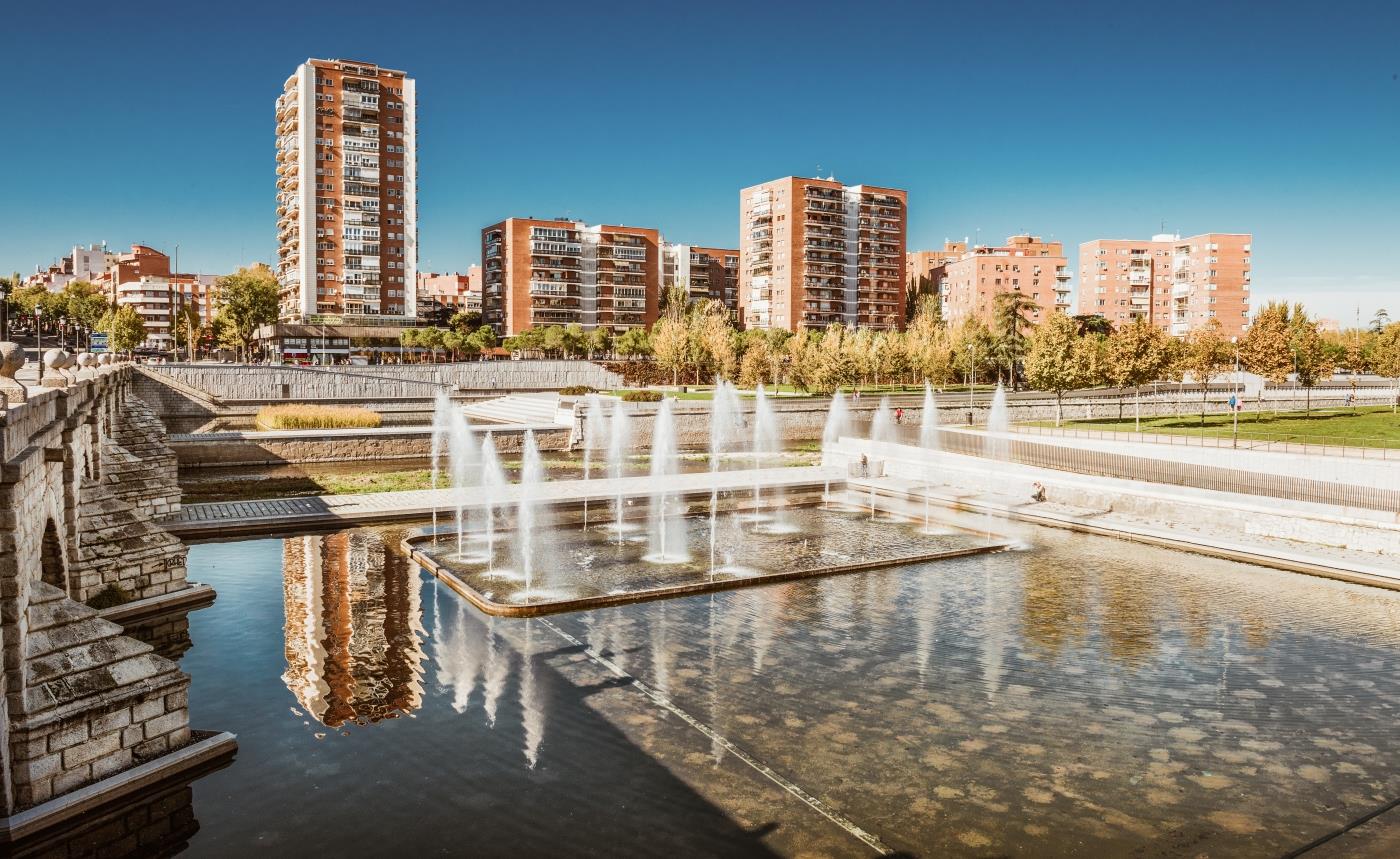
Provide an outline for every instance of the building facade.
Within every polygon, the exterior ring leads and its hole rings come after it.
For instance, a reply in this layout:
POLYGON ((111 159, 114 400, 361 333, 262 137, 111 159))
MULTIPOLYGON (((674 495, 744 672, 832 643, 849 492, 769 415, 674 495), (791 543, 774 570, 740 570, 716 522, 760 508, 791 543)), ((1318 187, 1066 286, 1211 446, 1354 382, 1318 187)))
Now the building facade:
POLYGON ((1095 240, 1081 244, 1079 256, 1080 282, 1078 313, 1104 316, 1115 326, 1131 323, 1141 317, 1172 336, 1181 337, 1213 318, 1219 321, 1226 337, 1242 337, 1249 324, 1252 238, 1251 234, 1207 233, 1184 238, 1175 234, 1157 234, 1149 240, 1095 240))
POLYGON ((445 274, 433 273, 419 273, 417 279, 417 293, 421 312, 423 305, 435 305, 450 315, 460 312, 480 313, 482 309, 482 268, 478 265, 472 265, 466 274, 454 273, 445 274))
POLYGON ((1039 307, 1025 315, 1030 322, 1038 322, 1054 311, 1069 312, 1072 276, 1060 241, 1048 241, 1029 235, 1010 236, 1003 246, 975 246, 968 250, 965 243, 947 243, 945 250, 946 258, 932 269, 931 276, 938 285, 944 319, 952 325, 974 316, 991 325, 995 317, 996 295, 1017 291, 1029 298, 1039 307))
POLYGON ((120 306, 131 306, 141 316, 147 335, 143 348, 169 351, 174 345, 172 331, 185 317, 186 307, 194 310, 200 325, 206 324, 214 315, 217 305, 216 277, 208 275, 180 274, 144 275, 135 280, 128 280, 115 285, 115 303, 120 306))
POLYGON ((103 277, 119 255, 108 250, 105 243, 86 246, 75 245, 70 254, 47 266, 37 266, 34 273, 24 279, 23 286, 42 285, 50 291, 59 292, 70 282, 79 281, 96 282, 103 277))
POLYGON ((864 185, 847 186, 833 179, 787 177, 743 189, 740 193, 740 259, 739 292, 740 321, 745 327, 793 330, 822 327, 834 323, 882 329, 902 328, 905 316, 904 274, 907 225, 907 193, 902 190, 864 185))
POLYGON ((416 312, 417 203, 415 81, 404 73, 361 62, 310 59, 286 80, 275 106, 277 129, 277 222, 279 249, 275 270, 281 286, 281 319, 319 323, 324 317, 384 317, 412 320, 416 312))
POLYGON ((602 326, 615 333, 649 325, 658 318, 661 293, 662 241, 657 229, 610 225, 589 225, 578 221, 511 218, 482 229, 482 321, 493 326, 498 336, 508 336, 533 327, 578 324, 589 330, 602 326))
MULTIPOLYGON (((944 267, 949 260, 956 259, 966 252, 968 242, 945 242, 944 250, 914 251, 907 252, 905 269, 907 301, 917 301, 917 297, 923 295, 940 296, 940 284, 944 275, 944 267)), ((906 308, 912 315, 914 308, 906 308)))
POLYGON ((738 310, 739 250, 703 247, 677 243, 664 243, 663 248, 663 290, 668 290, 683 284, 691 301, 712 300, 723 302, 731 317, 737 320, 738 310))

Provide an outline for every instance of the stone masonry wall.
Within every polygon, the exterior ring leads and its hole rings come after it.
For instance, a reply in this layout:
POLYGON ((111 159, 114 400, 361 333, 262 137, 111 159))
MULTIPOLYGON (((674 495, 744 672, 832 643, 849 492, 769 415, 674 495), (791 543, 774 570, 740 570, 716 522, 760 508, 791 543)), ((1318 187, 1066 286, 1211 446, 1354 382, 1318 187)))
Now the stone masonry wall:
POLYGON ((158 519, 178 512, 180 503, 177 460, 166 439, 164 427, 149 405, 135 395, 123 394, 120 403, 120 418, 115 421, 104 454, 103 481, 114 495, 145 515, 158 519))

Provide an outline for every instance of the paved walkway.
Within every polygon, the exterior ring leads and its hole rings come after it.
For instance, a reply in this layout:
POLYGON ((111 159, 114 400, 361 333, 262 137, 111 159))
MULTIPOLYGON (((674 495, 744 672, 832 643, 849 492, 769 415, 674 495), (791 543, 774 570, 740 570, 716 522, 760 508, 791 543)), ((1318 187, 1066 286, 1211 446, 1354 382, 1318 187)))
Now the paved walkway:
MULTIPOLYGON (((183 506, 179 514, 160 523, 181 537, 206 537, 238 534, 282 532, 299 528, 337 524, 423 520, 438 512, 455 509, 460 494, 450 489, 442 489, 193 504, 183 506)), ((833 467, 809 466, 680 474, 665 479, 668 489, 687 496, 747 489, 755 485, 790 488, 843 482, 845 471, 833 467)), ((629 497, 648 495, 657 487, 657 481, 648 476, 548 482, 535 487, 534 499, 548 504, 611 500, 620 494, 629 497)), ((519 498, 520 484, 511 484, 503 488, 495 504, 514 504, 519 498)), ((485 505, 478 487, 460 493, 462 505, 471 508, 485 505)))

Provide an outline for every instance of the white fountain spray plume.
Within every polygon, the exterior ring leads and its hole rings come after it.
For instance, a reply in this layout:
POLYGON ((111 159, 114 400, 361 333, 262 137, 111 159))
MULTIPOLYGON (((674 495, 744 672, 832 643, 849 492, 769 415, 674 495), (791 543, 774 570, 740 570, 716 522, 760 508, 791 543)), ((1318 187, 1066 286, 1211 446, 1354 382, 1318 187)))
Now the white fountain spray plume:
POLYGON ((534 597, 534 548, 538 514, 536 496, 540 486, 545 479, 542 461, 532 429, 525 432, 522 453, 522 468, 518 487, 515 544, 518 573, 524 577, 525 590, 521 597, 528 603, 534 597))
MULTIPOLYGON (((843 435, 849 435, 850 429, 850 420, 848 408, 843 395, 838 389, 832 397, 822 436, 822 465, 829 465, 828 456, 831 448, 835 446, 843 435)), ((823 502, 829 501, 830 478, 827 478, 824 485, 823 502)))
MULTIPOLYGON (((984 452, 988 471, 993 475, 1000 474, 1001 464, 1009 460, 1009 445, 1010 421, 1006 395, 1003 385, 999 382, 996 388, 988 414, 984 452)), ((993 514, 989 506, 987 516, 987 528, 986 538, 989 543, 993 536, 992 526, 993 514)))
POLYGON ((457 552, 460 557, 464 554, 464 542, 466 531, 464 513, 468 487, 479 482, 480 465, 471 430, 463 411, 458 408, 452 408, 448 416, 447 444, 448 448, 450 477, 455 507, 457 535, 457 552))
POLYGON ((494 616, 488 616, 485 637, 487 652, 483 686, 483 708, 487 718, 488 726, 494 727, 498 703, 506 687, 510 667, 508 655, 501 652, 500 644, 494 628, 496 620, 494 616))
POLYGON ((924 486, 924 531, 930 530, 930 498, 933 464, 929 456, 940 448, 939 428, 939 414, 935 395, 929 382, 925 380, 920 437, 920 446, 925 451, 924 486))
POLYGON ((494 572, 495 550, 495 512, 506 483, 503 470, 496 450, 493 435, 489 430, 484 437, 481 449, 482 496, 484 509, 484 533, 486 544, 486 558, 489 572, 494 572))
MULTIPOLYGON (((435 490, 438 488, 442 452, 445 445, 451 401, 445 390, 440 390, 435 394, 431 433, 431 450, 430 454, 431 488, 435 490)), ((438 505, 436 493, 433 494, 433 527, 436 534, 438 505)))
MULTIPOLYGON (((711 423, 709 456, 711 475, 716 475, 720 468, 722 458, 730 452, 735 440, 738 417, 738 390, 730 383, 720 378, 716 384, 711 405, 711 423)), ((718 479, 712 487, 710 506, 710 572, 713 576, 716 564, 718 479)))
POLYGON ((677 563, 690 560, 685 540, 684 522, 675 509, 679 503, 672 489, 678 472, 678 447, 671 398, 665 398, 654 416, 651 447, 650 496, 650 514, 647 561, 654 563, 677 563))
POLYGON ((762 522, 771 518, 772 522, 766 530, 778 533, 787 532, 783 510, 784 497, 780 488, 774 487, 771 495, 772 517, 760 513, 762 481, 757 471, 765 461, 770 463, 781 451, 776 416, 769 398, 761 384, 755 389, 755 401, 753 446, 754 468, 753 502, 755 510, 751 521, 762 522))
POLYGON ((893 443, 897 441, 897 437, 891 408, 888 396, 883 396, 877 409, 872 422, 870 440, 877 443, 893 443))
POLYGON ((583 510, 583 530, 588 528, 588 503, 587 482, 591 479, 592 452, 601 446, 605 430, 601 399, 595 394, 589 394, 585 400, 586 413, 583 430, 583 480, 585 480, 583 510))
MULTIPOLYGON (((630 419, 624 403, 619 401, 614 405, 609 432, 607 452, 608 474, 610 478, 620 481, 625 476, 625 466, 630 444, 630 419)), ((614 510, 614 528, 617 534, 618 542, 622 544, 625 527, 625 500, 619 481, 614 510)))

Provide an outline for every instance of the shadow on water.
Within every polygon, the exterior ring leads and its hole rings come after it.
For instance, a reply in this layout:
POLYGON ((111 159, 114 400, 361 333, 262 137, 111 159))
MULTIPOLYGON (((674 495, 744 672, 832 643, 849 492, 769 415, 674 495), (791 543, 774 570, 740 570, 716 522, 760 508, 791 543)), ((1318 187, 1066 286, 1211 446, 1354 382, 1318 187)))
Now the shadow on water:
POLYGON ((463 851, 478 856, 775 855, 762 841, 780 822, 745 828, 685 783, 588 703, 598 695, 630 685, 626 678, 604 677, 582 684, 560 674, 558 667, 583 657, 546 630, 518 624, 498 629, 449 593, 441 593, 396 553, 399 533, 366 529, 319 536, 198 546, 192 553, 191 568, 221 591, 219 603, 194 618, 195 647, 183 665, 193 675, 192 718, 239 734, 239 763, 195 785, 202 826, 193 846, 200 855, 240 856, 259 848, 346 854, 463 851))

